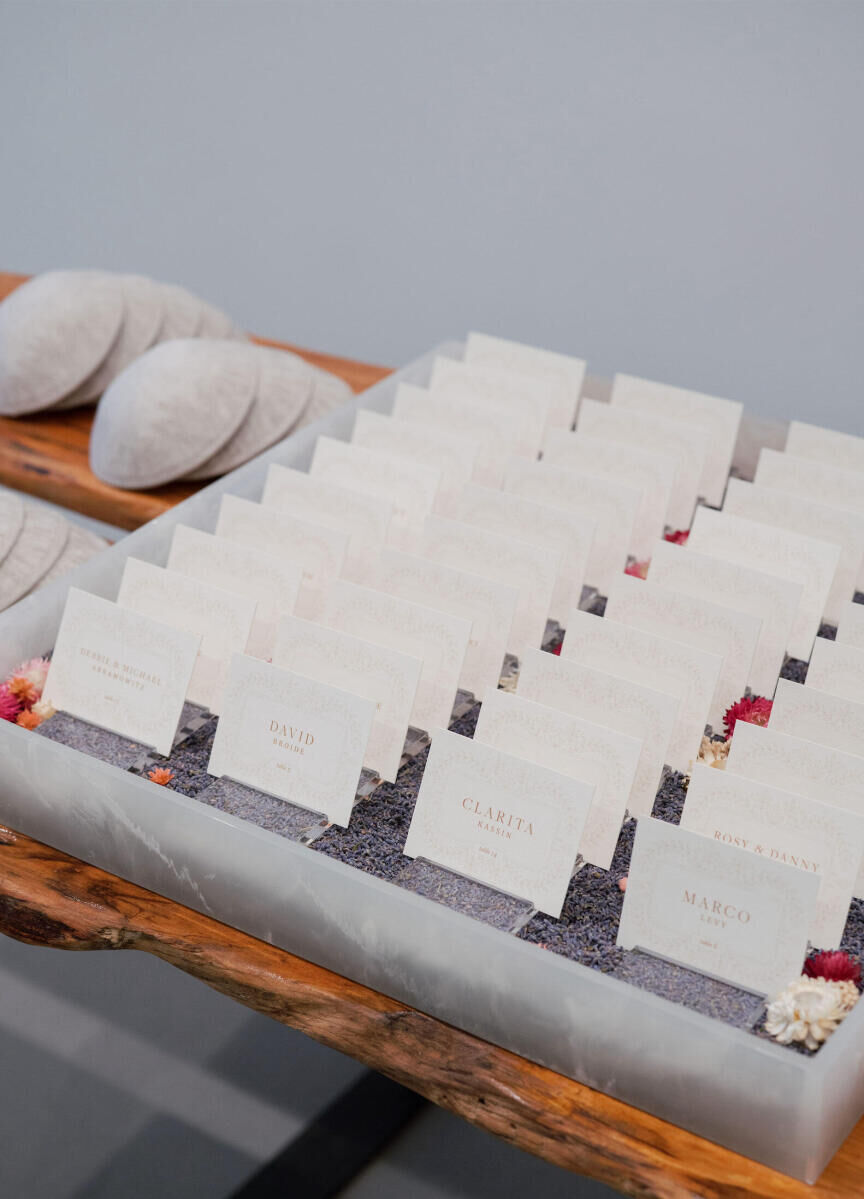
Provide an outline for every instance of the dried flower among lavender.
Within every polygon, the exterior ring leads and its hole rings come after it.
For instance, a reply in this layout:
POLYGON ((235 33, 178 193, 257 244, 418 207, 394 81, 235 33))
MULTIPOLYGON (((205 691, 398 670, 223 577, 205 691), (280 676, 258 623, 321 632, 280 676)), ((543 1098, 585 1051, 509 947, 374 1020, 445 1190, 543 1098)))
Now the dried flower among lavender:
POLYGON ((0 686, 0 719, 15 722, 22 708, 19 698, 11 691, 5 683, 0 686))
POLYGON ((31 730, 37 728, 42 722, 42 718, 31 710, 25 709, 19 713, 15 721, 18 726, 31 730))
POLYGON ((628 564, 625 568, 625 574, 638 578, 643 579, 647 578, 648 572, 650 565, 650 560, 634 561, 628 564))
POLYGON ((717 769, 725 769, 729 751, 728 741, 718 741, 703 735, 697 760, 717 769))
POLYGON ((832 982, 803 976, 791 984, 768 1004, 766 1012, 765 1029, 780 1044, 800 1043, 812 1051, 817 1049, 838 1026, 848 1013, 857 998, 857 988, 847 982, 832 982), (850 1003, 850 986, 855 992, 855 999, 850 1003))
POLYGON ((32 705, 31 712, 37 715, 43 721, 50 719, 55 714, 56 710, 49 700, 43 697, 32 705))
POLYGON ((727 740, 732 737, 737 720, 765 727, 769 721, 773 704, 771 700, 761 696, 754 697, 743 697, 728 708, 724 715, 724 724, 727 740))
POLYGON ((168 768, 157 768, 150 769, 148 776, 149 780, 159 785, 164 786, 171 782, 174 776, 173 771, 168 768))
POLYGON ((817 952, 805 960, 803 971, 806 976, 813 978, 820 978, 826 981, 849 981, 860 987, 862 980, 862 971, 860 962, 842 950, 817 952))
POLYGON ((673 530, 663 535, 664 539, 669 542, 676 545, 686 545, 689 538, 689 530, 673 530))

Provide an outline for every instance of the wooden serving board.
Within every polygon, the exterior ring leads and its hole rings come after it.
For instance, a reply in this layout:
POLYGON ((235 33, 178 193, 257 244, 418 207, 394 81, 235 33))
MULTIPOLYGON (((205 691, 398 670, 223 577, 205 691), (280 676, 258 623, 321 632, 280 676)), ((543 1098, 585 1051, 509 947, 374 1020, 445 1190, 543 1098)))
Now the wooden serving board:
MULTIPOLYGON (((206 485, 202 483, 177 482, 147 491, 134 491, 115 488, 98 479, 89 467, 89 438, 95 407, 90 407, 62 412, 46 412, 23 418, 0 418, 0 483, 131 531, 154 518, 206 485)), ((254 338, 261 344, 295 352, 314 365, 324 368, 346 381, 355 393, 364 390, 390 373, 390 369, 304 349, 290 344, 262 338, 254 338)), ((0 301, 29 276, 0 272, 0 301)))

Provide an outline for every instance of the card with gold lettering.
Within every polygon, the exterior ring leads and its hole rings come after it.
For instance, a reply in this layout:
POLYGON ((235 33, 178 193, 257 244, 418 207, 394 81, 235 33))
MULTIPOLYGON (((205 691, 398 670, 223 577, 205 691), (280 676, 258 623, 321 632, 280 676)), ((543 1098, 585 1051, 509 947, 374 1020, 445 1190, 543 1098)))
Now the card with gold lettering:
POLYGON ((527 899, 547 915, 560 916, 592 797, 591 785, 513 756, 454 733, 435 730, 404 849, 408 857, 422 857, 519 898, 527 899))
POLYGON ((621 574, 615 581, 608 598, 605 618, 631 624, 646 631, 684 642, 695 647, 723 654, 723 665, 709 712, 709 721, 715 730, 721 730, 724 711, 744 694, 761 630, 761 619, 748 613, 633 577, 621 574))
POLYGON ((678 714, 679 702, 674 696, 581 664, 574 660, 535 650, 528 650, 521 661, 518 682, 518 694, 524 698, 562 710, 641 740, 642 748, 627 807, 631 815, 650 814, 667 760, 669 744, 678 714))
POLYGON ((370 587, 363 587, 345 580, 336 580, 329 588, 321 619, 322 623, 357 637, 384 645, 403 653, 422 659, 423 665, 412 714, 412 724, 425 731, 449 725, 472 628, 471 620, 407 600, 370 587))
POLYGON ((370 494, 389 501, 394 508, 388 536, 395 547, 409 550, 425 517, 432 512, 440 489, 442 474, 441 469, 402 456, 323 436, 318 436, 309 472, 311 476, 365 494, 370 494))
POLYGON ((590 475, 542 462, 524 462, 514 459, 509 463, 505 474, 504 489, 526 499, 567 509, 585 516, 595 522, 595 535, 586 570, 585 583, 607 596, 613 578, 624 571, 642 498, 642 490, 598 475, 590 475))
POLYGON ((168 569, 199 578, 204 582, 252 598, 257 605, 255 618, 246 651, 253 656, 267 658, 271 656, 280 614, 293 612, 302 582, 302 569, 299 564, 279 556, 184 525, 176 525, 167 564, 168 569))
POLYGON ((70 586, 43 693, 45 699, 57 708, 92 724, 155 749, 160 754, 169 756, 198 654, 201 636, 181 630, 70 586))
POLYGON ((653 546, 648 577, 653 583, 700 598, 729 606, 757 617, 762 621, 747 683, 754 694, 771 698, 784 661, 803 590, 800 583, 693 550, 661 541, 653 546))
POLYGON ((642 751, 641 740, 548 706, 500 690, 488 693, 482 705, 475 735, 477 741, 580 780, 594 787, 594 795, 579 847, 580 852, 587 862, 603 869, 610 867, 642 751))
POLYGON ((363 764, 386 781, 394 782, 399 768, 422 667, 420 659, 321 625, 291 616, 283 616, 280 622, 272 659, 273 665, 371 700, 376 708, 363 764))
POLYGON ((825 949, 840 946, 864 850, 864 816, 736 775, 697 762, 692 771, 680 827, 772 860, 785 863, 819 878, 819 891, 813 925, 808 929, 811 944, 825 949))
POLYGON ((374 717, 374 701, 244 655, 233 656, 226 686, 226 707, 218 723, 208 767, 209 774, 228 778, 316 812, 324 813, 332 823, 348 827, 374 717))
POLYGON ((641 949, 764 996, 774 994, 800 975, 815 914, 819 888, 819 877, 654 818, 644 817, 638 820, 617 942, 622 949, 641 949))
POLYGON ((217 714, 221 713, 228 666, 232 654, 245 652, 254 622, 256 601, 244 595, 208 584, 198 579, 130 557, 126 561, 117 598, 118 605, 201 638, 200 649, 186 698, 217 714))
POLYGON ((481 333, 470 332, 467 339, 464 356, 468 364, 541 377, 556 387, 549 420, 555 425, 568 429, 573 425, 580 399, 586 370, 585 360, 561 353, 481 333))
POLYGON ((476 397, 494 405, 496 413, 507 414, 518 426, 523 442, 525 455, 534 458, 540 451, 545 430, 549 427, 550 415, 553 409, 554 387, 537 378, 470 364, 439 356, 434 362, 429 387, 433 395, 446 396, 452 403, 476 397))
POLYGON ((551 614, 563 620, 570 608, 580 602, 588 562, 593 546, 596 524, 593 518, 578 511, 536 502, 500 490, 469 484, 463 488, 454 506, 453 514, 455 518, 495 533, 544 546, 561 554, 561 567, 556 580, 551 602, 551 614))
POLYGON ((332 580, 339 576, 347 554, 349 534, 332 527, 300 518, 290 513, 278 511, 227 493, 222 498, 216 530, 217 535, 279 557, 301 567, 302 583, 295 605, 296 613, 305 618, 317 618, 327 588, 332 580))
POLYGON ((802 585, 803 591, 787 649, 791 656, 808 661, 825 610, 841 551, 838 544, 805 536, 726 512, 700 507, 695 514, 687 548, 789 579, 802 585))
POLYGON ((446 566, 436 561, 386 548, 364 581, 369 585, 404 599, 446 612, 471 622, 471 632, 459 680, 460 687, 482 699, 487 689, 498 687, 519 595, 517 589, 473 573, 446 566))
POLYGON ((649 688, 669 693, 679 701, 678 714, 669 745, 667 762, 673 768, 687 773, 698 754, 723 661, 719 653, 702 650, 667 637, 661 637, 629 625, 574 609, 568 618, 561 656, 620 677, 649 688))
POLYGON ((781 678, 778 683, 770 718, 772 730, 823 744, 847 753, 860 753, 864 747, 864 704, 781 678))
POLYGON ((344 576, 360 581, 359 575, 366 567, 370 559, 382 549, 386 542, 393 511, 392 503, 378 496, 370 495, 313 477, 306 472, 289 468, 277 463, 271 463, 268 469, 261 503, 265 507, 274 508, 313 523, 325 525, 349 534, 350 538, 343 567, 344 576))
POLYGON ((806 686, 864 704, 864 648, 859 648, 821 637, 816 637, 806 676, 806 686))

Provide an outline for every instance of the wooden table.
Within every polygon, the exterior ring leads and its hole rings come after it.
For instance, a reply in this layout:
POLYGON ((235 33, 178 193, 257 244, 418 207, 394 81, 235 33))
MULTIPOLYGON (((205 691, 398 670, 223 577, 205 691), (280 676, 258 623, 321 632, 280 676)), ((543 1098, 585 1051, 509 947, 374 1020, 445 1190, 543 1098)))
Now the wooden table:
MULTIPOLYGON (((73 950, 141 950, 156 955, 243 1004, 344 1053, 522 1149, 558 1165, 602 1181, 628 1195, 666 1199, 719 1196, 836 1199, 864 1193, 864 1120, 860 1123, 814 1187, 806 1186, 332 973, 0 825, 0 932, 34 945, 73 950)), ((95 481, 86 464, 87 413, 0 421, 0 481, 112 522, 134 527, 187 496, 194 488, 186 485, 145 493, 122 492, 95 481)), ((298 349, 304 357, 341 375, 358 391, 385 376, 387 370, 298 349)), ((0 296, 24 277, 0 275, 0 296)))

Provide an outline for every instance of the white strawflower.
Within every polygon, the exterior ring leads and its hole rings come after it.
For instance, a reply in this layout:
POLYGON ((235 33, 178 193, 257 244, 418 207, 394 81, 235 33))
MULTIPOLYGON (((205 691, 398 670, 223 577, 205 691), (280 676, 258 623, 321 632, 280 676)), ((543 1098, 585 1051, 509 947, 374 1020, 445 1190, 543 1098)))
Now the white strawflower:
POLYGON ((816 1050, 837 1027, 857 1000, 857 990, 852 983, 827 981, 803 976, 789 985, 767 1007, 765 1024, 766 1032, 781 1044, 802 1043, 808 1050, 816 1050), (850 987, 855 991, 855 998, 851 997, 850 987))

